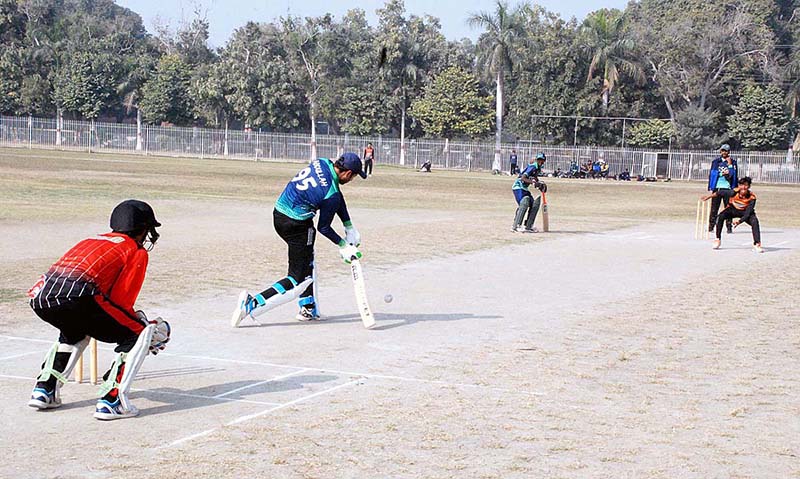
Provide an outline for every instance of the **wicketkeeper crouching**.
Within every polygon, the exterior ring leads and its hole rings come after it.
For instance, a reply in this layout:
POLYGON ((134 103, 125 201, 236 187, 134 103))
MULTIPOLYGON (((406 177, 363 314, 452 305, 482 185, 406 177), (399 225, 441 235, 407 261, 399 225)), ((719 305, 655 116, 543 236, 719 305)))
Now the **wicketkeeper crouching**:
POLYGON ((117 343, 115 360, 104 376, 94 417, 102 421, 136 416, 139 412, 130 402, 127 396, 134 378, 149 351, 156 355, 170 339, 170 325, 160 318, 149 321, 143 312, 134 310, 134 304, 142 287, 148 262, 148 253, 159 238, 156 228, 161 226, 149 204, 137 200, 126 200, 115 207, 110 218, 111 232, 84 239, 68 250, 28 292, 32 309, 41 319, 59 329, 59 339, 47 353, 28 405, 39 410, 61 407, 60 387, 65 383, 92 337, 104 343, 117 343))

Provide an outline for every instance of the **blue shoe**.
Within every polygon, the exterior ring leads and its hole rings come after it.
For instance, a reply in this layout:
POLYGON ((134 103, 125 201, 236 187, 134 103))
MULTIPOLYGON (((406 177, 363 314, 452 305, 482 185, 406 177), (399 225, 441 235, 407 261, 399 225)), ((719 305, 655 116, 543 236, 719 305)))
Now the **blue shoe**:
POLYGON ((251 313, 255 308, 256 303, 251 295, 244 289, 239 295, 236 309, 233 312, 231 320, 231 324, 233 328, 237 328, 243 319, 251 313))
POLYGON ((37 387, 32 390, 31 398, 27 404, 33 408, 41 410, 57 408, 62 405, 57 389, 50 391, 37 387))
POLYGON ((113 403, 102 399, 100 399, 96 404, 96 410, 94 414, 94 418, 101 420, 112 420, 133 417, 137 416, 140 413, 138 409, 131 405, 126 409, 118 398, 113 403))
POLYGON ((299 321, 317 321, 322 319, 317 312, 316 308, 314 307, 301 306, 299 311, 295 318, 299 321))

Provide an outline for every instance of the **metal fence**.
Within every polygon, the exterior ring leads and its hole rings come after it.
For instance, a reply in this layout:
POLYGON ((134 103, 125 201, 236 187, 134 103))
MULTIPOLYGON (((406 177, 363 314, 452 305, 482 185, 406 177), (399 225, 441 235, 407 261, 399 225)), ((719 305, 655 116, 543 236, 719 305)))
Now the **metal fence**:
MULTIPOLYGON (((264 161, 307 161, 312 157, 311 135, 186 127, 172 127, 54 119, 46 118, 0 116, 0 146, 99 152, 118 152, 149 155, 234 159, 264 161)), ((478 171, 510 171, 509 154, 515 149, 521 165, 540 151, 547 155, 546 171, 569 170, 573 163, 579 165, 603 160, 609 164, 610 175, 615 175, 627 169, 632 176, 659 177, 680 180, 698 180, 707 178, 711 161, 717 154, 713 151, 662 150, 586 146, 576 147, 533 145, 528 142, 502 144, 501 164, 494 164, 494 141, 452 141, 437 139, 406 139, 405 156, 401 162, 401 142, 398 138, 365 137, 346 135, 317 135, 317 155, 324 157, 336 157, 344 151, 361 152, 370 141, 376 150, 376 163, 417 168, 429 161, 434 169, 478 171)), ((731 152, 739 162, 740 176, 749 175, 757 182, 799 184, 800 180, 800 155, 795 156, 790 152, 731 152)))

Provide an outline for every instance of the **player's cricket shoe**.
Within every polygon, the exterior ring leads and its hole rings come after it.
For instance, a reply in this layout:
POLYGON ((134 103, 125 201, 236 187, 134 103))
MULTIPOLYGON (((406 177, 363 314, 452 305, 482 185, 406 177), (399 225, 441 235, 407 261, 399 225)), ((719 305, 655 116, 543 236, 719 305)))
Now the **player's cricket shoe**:
POLYGON ((712 249, 716 250, 720 249, 721 244, 721 240, 718 239, 713 241, 712 249))
POLYGON ((246 316, 250 315, 255 308, 255 302, 250 294, 245 290, 239 294, 236 309, 233 311, 231 319, 231 325, 233 328, 237 328, 241 322, 246 316))
POLYGON ((315 308, 311 307, 306 307, 302 306, 299 311, 295 318, 299 321, 308 321, 321 320, 320 316, 316 313, 315 308))
POLYGON ((527 228, 526 228, 522 231, 525 233, 537 233, 539 232, 538 228, 534 227, 529 229, 527 228))
POLYGON ((753 251, 756 253, 763 253, 763 249, 761 245, 759 244, 757 244, 753 246, 753 251))
POLYGON ((131 404, 128 409, 124 407, 119 399, 112 402, 101 399, 96 403, 96 410, 93 416, 97 419, 102 420, 112 420, 121 419, 138 416, 139 410, 131 404))
POLYGON ((45 388, 37 387, 32 390, 31 398, 27 404, 30 407, 41 410, 47 409, 51 409, 59 407, 62 405, 61 400, 56 390, 49 391, 45 388))

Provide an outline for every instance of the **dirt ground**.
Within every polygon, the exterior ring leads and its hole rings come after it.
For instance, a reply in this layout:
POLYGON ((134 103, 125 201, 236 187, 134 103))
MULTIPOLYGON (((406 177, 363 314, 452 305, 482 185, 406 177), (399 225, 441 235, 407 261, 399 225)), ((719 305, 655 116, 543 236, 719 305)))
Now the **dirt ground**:
MULTIPOLYGON (((344 187, 354 221, 362 233, 366 284, 379 327, 365 331, 356 313, 348 272, 324 237, 318 243, 320 305, 326 321, 309 324, 294 321, 295 307, 288 304, 236 330, 227 324, 239 289, 261 289, 285 273, 285 248, 271 227, 272 201, 301 165, 0 150, 0 419, 0 478, 220 477, 567 478, 755 478, 800 477, 800 337, 796 291, 800 278, 800 188, 755 185, 766 252, 754 255, 747 225, 723 239, 723 249, 713 252, 708 241, 692 240, 696 200, 705 188, 700 182, 643 184, 582 180, 548 180, 552 231, 531 236, 508 232, 514 208, 510 178, 478 173, 436 172, 428 174, 378 166, 374 177, 344 187), (138 306, 171 322, 174 336, 166 352, 146 360, 131 395, 141 417, 104 424, 92 417, 96 386, 65 384, 62 409, 39 413, 25 406, 38 366, 57 333, 32 315, 23 292, 68 247, 85 236, 104 231, 113 205, 131 196, 150 201, 163 225, 138 306)), ((113 360, 112 345, 100 345, 102 370, 113 360)))

